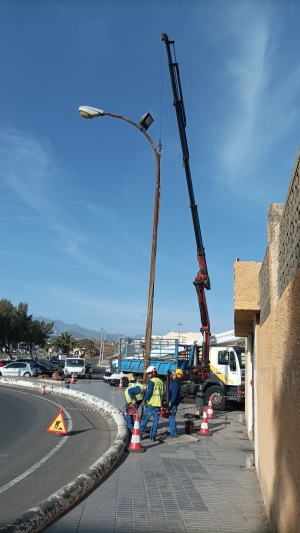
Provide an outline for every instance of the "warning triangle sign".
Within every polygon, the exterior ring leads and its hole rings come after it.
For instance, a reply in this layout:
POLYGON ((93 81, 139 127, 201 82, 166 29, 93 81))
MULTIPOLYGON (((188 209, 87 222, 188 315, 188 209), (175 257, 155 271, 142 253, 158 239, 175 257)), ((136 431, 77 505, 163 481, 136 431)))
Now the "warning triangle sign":
POLYGON ((63 415, 63 408, 61 408, 58 414, 52 422, 48 427, 47 430, 48 432, 52 432, 56 434, 66 435, 67 431, 63 415))

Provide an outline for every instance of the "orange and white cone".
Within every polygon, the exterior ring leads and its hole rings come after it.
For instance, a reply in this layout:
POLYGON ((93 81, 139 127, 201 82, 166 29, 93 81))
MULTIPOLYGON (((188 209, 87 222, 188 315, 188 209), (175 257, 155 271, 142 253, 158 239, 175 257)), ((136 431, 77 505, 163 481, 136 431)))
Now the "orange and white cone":
POLYGON ((209 419, 213 419, 215 418, 214 415, 212 402, 212 398, 210 396, 208 400, 207 417, 209 419))
POLYGON ((123 385, 122 376, 120 379, 118 388, 121 389, 123 389, 123 385))
POLYGON ((139 423, 139 416, 137 412, 134 416, 134 427, 132 431, 132 436, 130 446, 128 447, 128 451, 131 452, 138 452, 140 453, 145 451, 142 445, 141 444, 140 430, 139 423))
POLYGON ((207 406, 203 407, 203 413, 202 418, 201 425, 200 429, 199 434, 204 435, 210 435, 208 424, 207 411, 206 412, 207 406))
POLYGON ((75 383, 75 379, 74 374, 73 372, 72 375, 70 383, 73 384, 75 383))
POLYGON ((45 381, 42 381, 42 385, 41 388, 42 386, 40 393, 41 395, 45 395, 46 394, 45 387, 45 381))

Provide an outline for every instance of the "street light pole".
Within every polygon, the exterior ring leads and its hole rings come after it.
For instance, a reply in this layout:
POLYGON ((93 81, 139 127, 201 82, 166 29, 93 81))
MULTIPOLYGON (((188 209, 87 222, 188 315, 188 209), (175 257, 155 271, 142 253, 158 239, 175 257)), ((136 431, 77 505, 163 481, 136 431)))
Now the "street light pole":
POLYGON ((154 143, 146 131, 153 121, 152 116, 148 113, 143 116, 139 124, 138 124, 123 116, 103 111, 99 109, 86 106, 81 106, 79 109, 79 113, 82 117, 90 119, 102 116, 108 116, 126 121, 135 127, 146 137, 152 148, 155 156, 156 164, 155 194, 154 203, 154 211, 152 237, 149 283, 148 294, 147 314, 145 336, 144 363, 144 382, 148 381, 148 376, 145 372, 150 363, 151 339, 152 333, 153 311, 154 294, 155 274, 157 243, 157 236, 159 215, 160 197, 160 166, 161 144, 158 145, 159 151, 157 149, 154 143))
POLYGON ((184 324, 178 323, 178 343, 180 343, 180 326, 184 324))
POLYGON ((101 333, 99 347, 99 365, 101 364, 101 360, 102 346, 103 330, 103 328, 100 329, 101 333))
POLYGON ((105 331, 103 328, 102 337, 102 344, 101 353, 101 357, 102 363, 104 358, 104 354, 105 338, 105 331))

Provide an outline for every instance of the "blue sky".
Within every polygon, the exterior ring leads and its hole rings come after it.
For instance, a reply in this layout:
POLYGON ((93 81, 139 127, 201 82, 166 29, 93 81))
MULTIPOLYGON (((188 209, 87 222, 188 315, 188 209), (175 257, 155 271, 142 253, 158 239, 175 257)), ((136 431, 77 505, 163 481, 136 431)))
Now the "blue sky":
POLYGON ((155 160, 150 146, 137 130, 124 122, 107 117, 85 121, 77 113, 78 105, 91 105, 113 113, 122 114, 137 122, 146 111, 150 111, 155 120, 149 132, 156 144, 162 132, 161 201, 157 256, 153 332, 162 335, 182 322, 181 331, 200 330, 199 310, 193 282, 198 269, 194 236, 165 50, 159 36, 165 31, 175 43, 185 101, 191 171, 212 288, 207 295, 212 333, 233 329, 233 264, 235 260, 263 260, 267 242, 267 211, 269 204, 284 201, 299 143, 300 37, 296 22, 300 14, 300 4, 295 1, 163 1, 3 1, 0 5, 0 43, 1 51, 0 184, 2 225, 0 294, 14 303, 27 302, 33 315, 75 323, 87 328, 134 335, 144 333, 147 304, 155 176, 155 160))

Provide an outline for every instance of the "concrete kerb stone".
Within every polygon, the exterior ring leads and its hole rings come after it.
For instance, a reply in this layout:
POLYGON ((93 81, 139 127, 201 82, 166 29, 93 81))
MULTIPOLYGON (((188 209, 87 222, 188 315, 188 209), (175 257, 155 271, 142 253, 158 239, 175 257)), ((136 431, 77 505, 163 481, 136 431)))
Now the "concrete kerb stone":
MULTIPOLYGON (((0 533, 36 533, 40 531, 72 506, 80 499, 88 494, 103 478, 114 466, 120 459, 127 445, 128 436, 128 432, 124 418, 120 410, 108 402, 80 391, 67 389, 61 387, 49 386, 46 385, 46 391, 50 388, 52 393, 74 398, 81 401, 89 406, 89 408, 98 410, 103 409, 109 413, 113 418, 117 425, 118 431, 116 439, 108 450, 85 472, 41 502, 36 507, 32 508, 15 520, 5 526, 0 528, 0 533)), ((40 383, 36 383, 28 381, 23 381, 0 378, 0 384, 40 390, 40 383)), ((105 417, 105 412, 100 414, 105 417)))

